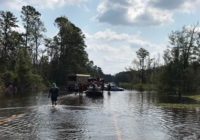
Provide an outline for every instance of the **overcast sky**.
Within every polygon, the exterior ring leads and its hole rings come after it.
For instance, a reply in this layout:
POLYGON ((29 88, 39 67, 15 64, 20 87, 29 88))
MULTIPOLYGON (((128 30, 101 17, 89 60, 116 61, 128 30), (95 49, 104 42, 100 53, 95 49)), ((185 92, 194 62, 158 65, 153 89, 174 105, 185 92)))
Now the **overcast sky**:
POLYGON ((131 66, 132 59, 136 58, 136 51, 142 47, 149 51, 152 57, 162 55, 164 49, 165 50, 168 43, 168 36, 172 31, 181 29, 185 25, 194 25, 200 20, 200 0, 0 0, 0 10, 8 10, 13 12, 19 18, 22 5, 30 5, 35 7, 42 15, 42 19, 44 22, 47 29, 46 37, 53 37, 58 31, 54 24, 55 17, 65 16, 72 22, 81 29, 86 36, 86 43, 87 47, 86 51, 88 52, 90 60, 93 60, 96 65, 102 68, 103 72, 107 74, 113 74, 125 70, 125 68, 131 66))

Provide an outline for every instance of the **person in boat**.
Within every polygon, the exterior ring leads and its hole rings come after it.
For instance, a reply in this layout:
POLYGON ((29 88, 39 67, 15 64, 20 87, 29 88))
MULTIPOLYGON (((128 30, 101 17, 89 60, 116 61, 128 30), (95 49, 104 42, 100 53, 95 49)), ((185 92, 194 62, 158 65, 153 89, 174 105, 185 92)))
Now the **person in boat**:
POLYGON ((75 83, 75 88, 74 86, 75 94, 79 93, 79 84, 77 83, 75 83))
POLYGON ((48 97, 51 97, 52 106, 55 105, 57 105, 57 99, 59 95, 59 90, 57 86, 56 87, 56 83, 53 83, 51 88, 50 88, 48 97))
POLYGON ((111 86, 109 82, 107 89, 108 89, 109 92, 111 90, 111 86))
POLYGON ((79 93, 83 93, 83 84, 79 83, 78 85, 79 89, 78 87, 79 90, 79 93))
POLYGON ((96 86, 94 82, 93 82, 91 86, 92 86, 92 90, 95 90, 96 86))
POLYGON ((104 80, 101 80, 101 89, 103 93, 104 90, 104 80))

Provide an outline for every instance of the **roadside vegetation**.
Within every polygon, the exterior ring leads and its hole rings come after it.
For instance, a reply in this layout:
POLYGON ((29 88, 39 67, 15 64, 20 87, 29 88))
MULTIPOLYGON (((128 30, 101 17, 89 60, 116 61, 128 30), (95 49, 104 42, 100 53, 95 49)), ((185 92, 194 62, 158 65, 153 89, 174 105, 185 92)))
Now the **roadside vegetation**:
POLYGON ((56 82, 59 86, 66 85, 67 75, 73 73, 88 73, 94 76, 99 76, 103 75, 101 68, 95 65, 94 65, 93 61, 89 60, 88 55, 85 50, 86 46, 84 39, 85 39, 84 33, 65 16, 57 17, 54 22, 54 23, 58 30, 57 34, 51 38, 47 38, 45 34, 46 30, 45 26, 41 19, 41 13, 31 6, 23 6, 21 10, 21 19, 17 18, 12 12, 8 11, 0 11, 0 91, 4 92, 6 88, 10 85, 12 85, 16 88, 18 93, 22 93, 28 91, 34 90, 38 90, 46 87, 52 82, 56 82), (19 31, 19 20, 20 20, 23 25, 23 31, 19 31))
POLYGON ((164 51, 164 55, 156 57, 152 57, 148 50, 141 48, 135 53, 137 57, 133 59, 133 65, 126 71, 118 73, 114 76, 110 75, 104 75, 101 68, 97 66, 89 59, 86 51, 85 36, 80 28, 73 24, 67 17, 63 16, 57 17, 53 23, 57 28, 57 33, 51 38, 45 37, 46 29, 41 17, 41 13, 31 6, 23 6, 21 10, 21 18, 19 19, 10 11, 0 11, 0 92, 4 92, 7 87, 12 84, 17 88, 17 92, 22 93, 28 91, 38 90, 43 89, 51 83, 55 82, 60 86, 65 86, 67 81, 67 77, 69 74, 82 73, 89 74, 95 77, 104 77, 107 82, 116 82, 118 85, 127 89, 145 90, 152 91, 157 91, 162 95, 163 92, 169 96, 175 96, 180 100, 186 95, 195 98, 198 96, 191 96, 194 94, 199 94, 200 88, 200 36, 199 25, 189 26, 185 26, 180 30, 171 32, 169 39, 168 49, 164 51), (19 26, 19 21, 20 19, 23 26, 23 31, 17 30, 19 26), (160 61, 162 57, 164 61, 160 61))
POLYGON ((115 75, 115 81, 120 85, 125 88, 130 89, 134 89, 142 91, 142 90, 157 91, 160 96, 170 96, 184 102, 185 97, 186 95, 188 99, 192 99, 196 102, 198 100, 197 104, 199 104, 200 84, 200 37, 199 24, 192 26, 185 26, 180 30, 176 31, 172 31, 169 37, 169 42, 167 50, 164 51, 164 55, 162 56, 164 61, 162 63, 160 56, 156 57, 152 57, 148 51, 141 47, 136 53, 138 57, 133 59, 133 64, 126 72, 121 72, 115 75))

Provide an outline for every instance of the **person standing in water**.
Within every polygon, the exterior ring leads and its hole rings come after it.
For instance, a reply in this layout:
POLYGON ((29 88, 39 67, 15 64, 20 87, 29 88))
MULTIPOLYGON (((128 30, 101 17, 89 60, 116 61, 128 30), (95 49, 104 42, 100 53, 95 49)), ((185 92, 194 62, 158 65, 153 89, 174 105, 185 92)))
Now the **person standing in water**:
POLYGON ((53 105, 57 105, 57 98, 59 95, 59 90, 57 86, 56 87, 56 83, 53 83, 51 88, 50 88, 48 97, 51 97, 52 105, 53 107, 53 105))

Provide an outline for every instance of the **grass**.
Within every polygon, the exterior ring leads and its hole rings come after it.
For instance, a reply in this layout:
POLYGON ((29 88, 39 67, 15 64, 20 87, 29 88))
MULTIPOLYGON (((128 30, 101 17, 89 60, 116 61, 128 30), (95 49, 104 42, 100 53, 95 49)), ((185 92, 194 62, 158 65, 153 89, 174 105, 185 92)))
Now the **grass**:
POLYGON ((119 86, 125 89, 133 90, 131 89, 133 89, 133 85, 130 83, 119 83, 119 86))
MULTIPOLYGON (((191 109, 200 108, 200 95, 184 95, 181 100, 179 100, 177 95, 173 95, 175 96, 167 96, 165 97, 164 95, 164 99, 167 98, 169 102, 163 102, 156 104, 159 106, 164 108, 168 108, 185 109, 191 109)), ((130 83, 120 83, 119 85, 124 88, 127 89, 133 89, 141 91, 148 91, 155 90, 156 92, 156 87, 154 85, 150 84, 134 84, 134 85, 130 83)))
POLYGON ((178 103, 158 103, 157 105, 164 108, 168 108, 181 109, 193 109, 200 108, 200 95, 192 95, 190 96, 186 95, 188 96, 184 96, 181 98, 185 100, 183 102, 181 101, 178 103))
POLYGON ((200 108, 200 104, 189 104, 175 103, 158 103, 157 105, 164 108, 168 108, 183 109, 191 109, 200 108))
POLYGON ((198 102, 200 102, 200 95, 194 95, 190 96, 184 96, 194 100, 198 102))
POLYGON ((129 83, 119 83, 119 86, 123 88, 132 90, 133 89, 140 91, 151 91, 156 89, 155 86, 156 85, 150 84, 143 84, 139 83, 135 84, 129 83))

